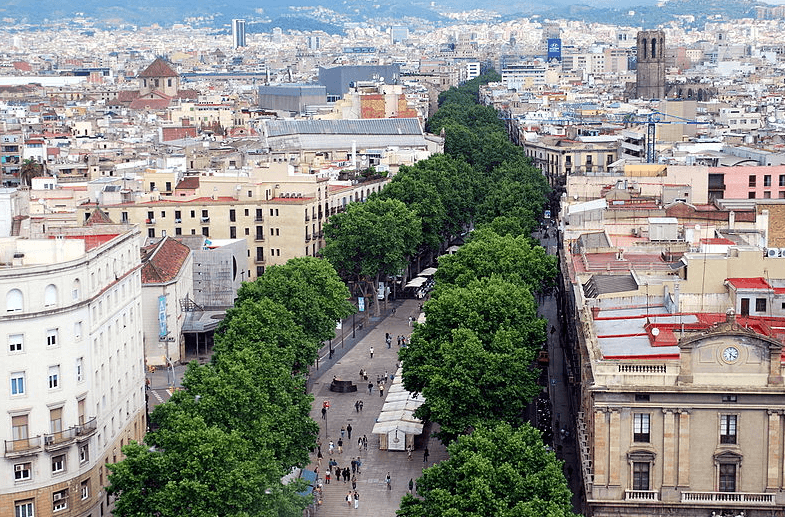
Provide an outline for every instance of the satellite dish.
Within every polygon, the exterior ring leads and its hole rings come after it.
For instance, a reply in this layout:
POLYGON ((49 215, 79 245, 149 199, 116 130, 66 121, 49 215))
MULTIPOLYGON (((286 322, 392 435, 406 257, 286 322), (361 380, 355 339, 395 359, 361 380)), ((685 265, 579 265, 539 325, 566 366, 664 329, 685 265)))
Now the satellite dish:
POLYGON ((385 77, 381 76, 379 77, 379 81, 383 83, 384 82, 384 78, 385 77))
POLYGON ((656 337, 657 336, 658 336, 660 332, 659 328, 655 327, 651 329, 651 334, 656 337))

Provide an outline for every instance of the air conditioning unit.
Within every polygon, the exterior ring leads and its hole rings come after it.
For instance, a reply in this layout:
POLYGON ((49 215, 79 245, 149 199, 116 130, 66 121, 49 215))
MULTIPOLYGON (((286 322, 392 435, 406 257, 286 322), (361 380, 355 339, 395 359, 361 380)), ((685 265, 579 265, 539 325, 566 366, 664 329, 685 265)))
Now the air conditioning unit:
POLYGON ((775 248, 768 248, 766 252, 766 256, 770 258, 776 257, 780 256, 779 249, 775 248))
POLYGON ((49 445, 54 443, 54 437, 52 436, 46 436, 45 435, 44 440, 45 445, 49 445))
POLYGON ((53 493, 53 501, 59 501, 63 499, 63 494, 59 492, 55 492, 57 493, 53 493))
POLYGON ((17 472, 21 472, 25 470, 25 464, 17 464, 14 469, 16 473, 17 472))

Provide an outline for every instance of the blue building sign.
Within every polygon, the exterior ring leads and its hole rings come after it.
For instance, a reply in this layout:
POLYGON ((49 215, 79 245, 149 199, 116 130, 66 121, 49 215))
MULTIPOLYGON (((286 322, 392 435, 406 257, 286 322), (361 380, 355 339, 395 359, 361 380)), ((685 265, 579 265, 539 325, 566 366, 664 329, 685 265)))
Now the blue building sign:
POLYGON ((158 308, 159 330, 159 340, 165 340, 167 335, 166 304, 166 297, 167 296, 163 295, 158 297, 158 308))
POLYGON ((547 52, 547 61, 550 62, 554 60, 561 62, 562 58, 561 53, 562 42, 561 39, 555 38, 551 38, 547 40, 548 49, 547 52))

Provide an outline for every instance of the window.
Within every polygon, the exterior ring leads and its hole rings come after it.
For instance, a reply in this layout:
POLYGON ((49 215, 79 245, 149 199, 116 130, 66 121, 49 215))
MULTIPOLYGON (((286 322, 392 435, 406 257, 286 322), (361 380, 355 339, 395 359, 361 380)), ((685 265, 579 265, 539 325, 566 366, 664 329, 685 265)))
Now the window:
POLYGON ((32 470, 31 469, 31 463, 27 462, 28 463, 20 463, 14 465, 14 481, 22 481, 31 479, 32 470))
POLYGON ((82 336, 82 323, 83 322, 79 321, 74 323, 74 336, 75 340, 80 340, 82 336))
POLYGON ((21 352, 23 349, 24 334, 12 334, 14 335, 9 335, 8 339, 9 347, 9 352, 21 352))
POLYGON ((181 211, 176 209, 174 213, 175 223, 180 223, 181 221, 181 211))
POLYGON ((204 209, 201 211, 201 215, 202 219, 208 219, 209 217, 209 215, 208 210, 204 209))
POLYGON ((12 416, 12 438, 14 441, 19 440, 26 440, 28 437, 28 415, 19 415, 15 416, 12 416))
POLYGON ((59 454, 52 457, 52 473, 57 473, 65 471, 65 464, 66 458, 65 454, 59 454))
POLYGON ((634 416, 634 442, 644 442, 648 443, 650 440, 650 414, 646 413, 636 413, 634 416))
POLYGON ((80 357, 76 359, 76 381, 81 383, 84 379, 84 361, 82 357, 80 357))
POLYGON ((121 212, 121 223, 126 224, 129 222, 128 213, 128 212, 123 211, 125 212, 121 212))
POLYGON ((235 226, 231 226, 230 229, 230 239, 236 239, 237 231, 236 233, 236 228, 235 226))
POLYGON ((771 192, 769 191, 764 191, 763 196, 764 199, 770 199, 771 197, 771 192))
POLYGON ((49 367, 48 381, 49 389, 54 389, 59 387, 59 378, 60 370, 59 365, 49 367))
POLYGON ((61 434, 63 430, 62 417, 63 411, 62 407, 50 409, 50 431, 57 439, 61 438, 61 434))
POLYGON ((764 298, 756 298, 756 312, 766 312, 766 311, 767 303, 766 305, 767 300, 764 298))
POLYGON ((58 329, 50 329, 48 330, 47 331, 47 346, 50 347, 56 346, 58 343, 58 329))
POLYGON ((56 286, 52 284, 46 285, 44 296, 44 307, 52 307, 57 305, 58 295, 56 286))
POLYGON ((6 300, 6 308, 7 312, 11 312, 22 311, 23 305, 23 297, 22 292, 18 289, 12 289, 7 293, 6 300))
POLYGON ((80 464, 89 461, 89 446, 88 444, 84 444, 79 447, 79 460, 80 464))
POLYGON ((81 481, 80 485, 81 499, 85 500, 89 498, 89 479, 81 481))
POLYGON ((33 501, 22 501, 20 502, 15 502, 15 513, 14 517, 34 517, 34 505, 33 501))
POLYGON ((781 187, 785 187, 785 175, 779 175, 779 186, 781 187))
POLYGON ((737 402, 737 396, 734 394, 728 394, 722 396, 722 402, 725 403, 733 403, 737 402))
POLYGON ((150 238, 154 238, 155 236, 155 229, 153 228, 148 228, 148 237, 150 238))
POLYGON ((236 222, 236 213, 235 209, 230 209, 229 214, 230 223, 231 222, 236 222))
POLYGON ((180 227, 176 227, 175 230, 175 235, 178 236, 182 235, 182 229, 180 227))
POLYGON ((245 208, 247 209, 244 209, 244 216, 247 217, 249 216, 249 209, 245 208))
POLYGON ((195 210, 191 210, 190 212, 190 216, 191 218, 195 218, 195 210))
POLYGON ((75 279, 73 283, 72 290, 72 299, 74 300, 78 300, 80 296, 80 281, 79 279, 75 279))
POLYGON ((11 386, 11 395, 21 395, 25 393, 25 372, 16 372, 11 374, 10 378, 11 386))
POLYGON ((756 176, 754 175, 749 175, 748 178, 748 186, 751 187, 756 187, 756 176))
POLYGON ((719 466, 719 492, 735 492, 736 486, 736 464, 722 463, 719 466))
POLYGON ((725 444, 737 444, 737 415, 720 415, 720 443, 725 444))
POLYGON ((59 511, 67 508, 67 504, 68 490, 64 489, 59 491, 53 492, 53 512, 59 511))
POLYGON ((771 175, 764 175, 763 181, 764 185, 764 187, 770 187, 771 185, 771 175))
POLYGON ((649 490, 649 474, 650 464, 647 462, 633 462, 633 490, 649 490))
POLYGON ((161 218, 165 218, 166 212, 163 210, 160 211, 160 216, 161 218))
POLYGON ((748 192, 748 199, 755 199, 755 192, 748 192))
POLYGON ((249 236, 250 234, 250 230, 247 226, 245 229, 244 227, 244 235, 249 236))
POLYGON ((209 237, 209 227, 203 227, 202 230, 202 235, 206 237, 209 237))
MULTIPOLYGON (((153 222, 154 220, 154 213, 153 211, 149 211, 148 210, 147 215, 148 222, 153 222)), ((152 185, 154 185, 153 183, 152 185)))

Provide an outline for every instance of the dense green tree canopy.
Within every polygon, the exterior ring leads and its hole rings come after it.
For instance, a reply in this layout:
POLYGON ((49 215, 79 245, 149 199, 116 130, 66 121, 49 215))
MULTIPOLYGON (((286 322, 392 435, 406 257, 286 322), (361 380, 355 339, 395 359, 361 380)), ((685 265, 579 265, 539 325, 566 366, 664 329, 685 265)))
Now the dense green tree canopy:
MULTIPOLYGON (((295 323, 299 324, 312 344, 318 344, 333 337, 337 321, 351 314, 354 310, 348 301, 349 291, 329 262, 315 257, 300 257, 289 260, 285 265, 271 266, 256 281, 246 283, 238 290, 237 306, 247 299, 259 300, 267 298, 278 302, 291 313, 295 323)), ((230 322, 234 314, 230 311, 226 316, 230 322)))
MULTIPOLYGON (((422 239, 422 224, 418 216, 401 201, 394 199, 383 199, 373 195, 369 200, 363 203, 350 203, 346 212, 333 215, 325 225, 326 246, 322 251, 324 257, 348 280, 355 281, 367 298, 378 286, 379 280, 383 277, 396 274, 407 265, 409 258, 414 254, 422 239)), ((375 304, 378 316, 379 305, 375 304)))
POLYGON ((557 273, 557 262, 555 257, 547 255, 544 248, 538 245, 532 245, 532 240, 523 235, 514 236, 510 235, 500 236, 488 228, 472 232, 470 241, 459 248, 455 254, 441 257, 435 279, 439 285, 449 284, 465 287, 474 279, 496 275, 505 280, 518 284, 524 284, 534 291, 550 286, 557 273))
POLYGON ((571 510, 571 494, 561 469, 561 465, 552 452, 545 451, 539 432, 526 424, 517 429, 505 424, 478 428, 470 435, 462 436, 448 447, 449 458, 424 471, 417 483, 417 496, 405 495, 397 515, 403 517, 575 517, 571 510))

